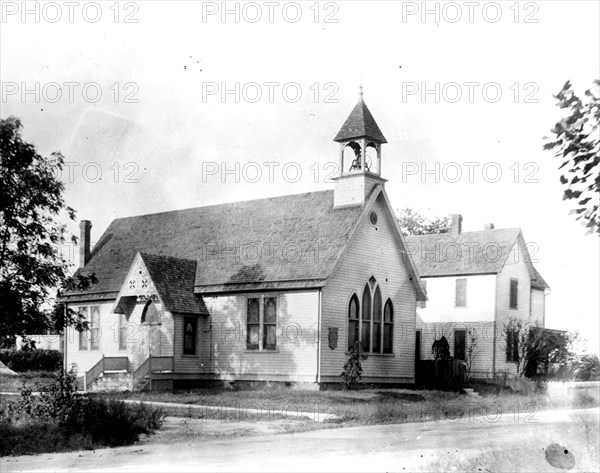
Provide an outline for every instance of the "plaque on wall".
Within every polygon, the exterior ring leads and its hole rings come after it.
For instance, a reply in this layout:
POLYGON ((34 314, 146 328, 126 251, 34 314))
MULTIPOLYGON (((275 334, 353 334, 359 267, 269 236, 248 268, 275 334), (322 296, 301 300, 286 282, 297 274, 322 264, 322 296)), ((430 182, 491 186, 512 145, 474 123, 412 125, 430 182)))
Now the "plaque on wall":
POLYGON ((329 347, 333 350, 337 347, 338 339, 338 328, 336 327, 329 327, 329 331, 328 335, 329 341, 329 347))

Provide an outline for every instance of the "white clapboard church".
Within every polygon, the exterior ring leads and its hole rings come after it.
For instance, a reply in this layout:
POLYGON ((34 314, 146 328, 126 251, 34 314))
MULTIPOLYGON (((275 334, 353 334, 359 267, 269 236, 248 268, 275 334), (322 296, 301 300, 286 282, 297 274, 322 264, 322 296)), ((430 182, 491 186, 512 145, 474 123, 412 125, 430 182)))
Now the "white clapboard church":
POLYGON ((340 171, 335 189, 115 219, 90 251, 91 222, 81 221, 81 274, 95 274, 99 282, 83 292, 70 292, 63 297, 69 307, 82 313, 91 324, 89 332, 77 333, 72 328, 66 337, 66 369, 74 368, 87 389, 164 389, 201 385, 217 381, 257 381, 314 384, 338 383, 351 346, 359 339, 369 357, 363 364, 365 382, 399 384, 414 383, 416 305, 427 298, 406 247, 384 187, 386 181, 381 174, 382 150, 386 140, 360 93, 360 99, 333 140, 338 143, 340 171))

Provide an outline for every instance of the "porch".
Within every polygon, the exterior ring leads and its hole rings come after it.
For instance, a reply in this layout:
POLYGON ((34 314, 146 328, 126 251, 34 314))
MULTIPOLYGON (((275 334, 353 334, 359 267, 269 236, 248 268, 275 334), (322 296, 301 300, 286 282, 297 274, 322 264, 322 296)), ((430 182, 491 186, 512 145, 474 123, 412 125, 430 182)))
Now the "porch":
POLYGON ((136 369, 132 369, 132 364, 129 358, 125 356, 112 357, 103 355, 98 362, 77 379, 79 389, 83 391, 139 391, 168 389, 172 388, 174 373, 174 357, 158 356, 148 356, 136 369))

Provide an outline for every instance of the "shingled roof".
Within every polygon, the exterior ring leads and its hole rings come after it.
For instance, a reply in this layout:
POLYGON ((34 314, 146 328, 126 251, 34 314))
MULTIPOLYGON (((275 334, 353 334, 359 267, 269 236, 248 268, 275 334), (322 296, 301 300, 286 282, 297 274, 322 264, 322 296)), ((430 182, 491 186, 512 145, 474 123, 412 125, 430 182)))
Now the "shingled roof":
MULTIPOLYGON (((159 279, 155 284, 161 284, 159 275, 162 262, 175 269, 183 269, 189 278, 192 271, 191 262, 196 263, 193 285, 196 292, 207 293, 224 291, 258 289, 265 286, 282 288, 321 287, 333 270, 364 210, 364 206, 334 208, 333 190, 210 206, 117 219, 111 223, 94 248, 88 263, 81 271, 88 274, 94 273, 99 282, 84 293, 102 299, 112 299, 117 295, 136 254, 140 252, 155 270, 151 270, 159 279), (175 262, 175 258, 191 261, 186 263, 175 262), (171 258, 160 261, 160 257, 171 258)), ((171 289, 177 285, 167 274, 164 281, 171 289)), ((65 299, 72 300, 78 294, 71 291, 65 299)))
POLYGON ((208 311, 203 300, 194 294, 194 286, 196 273, 197 261, 145 253, 139 253, 155 286, 159 296, 166 309, 173 313, 208 314, 208 311))
POLYGON ((364 137, 375 139, 381 143, 388 143, 378 126, 375 120, 363 99, 361 93, 359 100, 335 137, 333 141, 340 142, 352 139, 356 139, 364 137))
MULTIPOLYGON (((490 229, 482 231, 464 232, 459 234, 447 233, 406 236, 407 250, 411 255, 421 277, 496 274, 502 270, 515 244, 520 241, 524 248, 524 241, 521 230, 517 227, 508 229, 490 229)), ((544 289, 549 287, 531 263, 528 263, 531 275, 532 285, 539 288, 544 289)), ((525 256, 518 253, 518 257, 525 256)))

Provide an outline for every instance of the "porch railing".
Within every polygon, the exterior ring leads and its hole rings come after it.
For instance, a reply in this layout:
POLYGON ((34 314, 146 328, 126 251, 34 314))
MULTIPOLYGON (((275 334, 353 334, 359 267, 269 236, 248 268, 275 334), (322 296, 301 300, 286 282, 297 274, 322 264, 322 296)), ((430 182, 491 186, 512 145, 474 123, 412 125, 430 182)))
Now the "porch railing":
POLYGON ((101 359, 84 374, 83 379, 83 388, 86 392, 96 379, 103 373, 107 371, 127 370, 128 366, 128 357, 106 357, 103 355, 101 359))
POLYGON ((147 379, 151 389, 152 385, 152 374, 154 373, 169 372, 173 370, 174 364, 174 357, 159 357, 149 356, 132 374, 132 387, 135 391, 138 387, 143 388, 146 384, 141 382, 146 379, 147 379))
POLYGON ((150 368, 151 372, 159 372, 172 371, 173 369, 174 361, 173 357, 156 357, 152 356, 148 358, 152 361, 150 361, 150 368))

